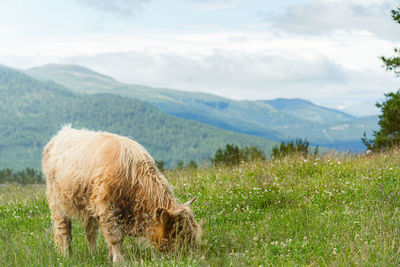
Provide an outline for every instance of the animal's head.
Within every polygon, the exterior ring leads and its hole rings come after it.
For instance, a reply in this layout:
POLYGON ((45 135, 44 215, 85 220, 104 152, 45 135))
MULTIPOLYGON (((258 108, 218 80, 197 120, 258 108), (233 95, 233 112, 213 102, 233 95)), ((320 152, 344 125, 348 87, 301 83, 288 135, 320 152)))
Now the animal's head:
POLYGON ((195 198, 179 206, 174 210, 168 210, 162 207, 157 208, 154 217, 157 226, 153 235, 152 242, 155 247, 161 251, 167 252, 173 249, 185 247, 190 248, 196 247, 200 243, 202 231, 200 225, 195 221, 193 213, 190 206, 196 198, 195 198))

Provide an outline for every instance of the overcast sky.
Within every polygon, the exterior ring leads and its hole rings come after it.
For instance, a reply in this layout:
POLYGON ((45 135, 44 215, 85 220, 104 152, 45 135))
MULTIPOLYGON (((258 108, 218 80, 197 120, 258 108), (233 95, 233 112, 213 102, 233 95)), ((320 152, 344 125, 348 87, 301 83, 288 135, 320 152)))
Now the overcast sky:
POLYGON ((192 91, 207 92, 235 99, 271 99, 279 97, 291 98, 300 97, 326 106, 338 108, 360 115, 374 113, 374 102, 384 99, 383 93, 400 89, 400 79, 393 74, 385 71, 379 58, 383 55, 392 56, 394 47, 400 47, 400 25, 391 20, 390 10, 400 5, 399 0, 37 0, 0 1, 0 64, 17 68, 26 68, 50 63, 79 64, 111 76, 123 82, 192 91))

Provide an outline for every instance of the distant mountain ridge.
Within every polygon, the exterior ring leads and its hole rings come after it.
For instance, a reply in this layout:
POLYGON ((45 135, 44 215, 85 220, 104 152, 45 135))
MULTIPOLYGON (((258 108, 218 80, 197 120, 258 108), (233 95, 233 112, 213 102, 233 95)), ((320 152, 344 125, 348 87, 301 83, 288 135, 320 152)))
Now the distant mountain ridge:
POLYGON ((296 98, 290 99, 278 98, 273 100, 264 100, 263 102, 277 109, 277 110, 285 112, 302 119, 306 120, 310 120, 311 117, 313 121, 323 123, 329 120, 338 121, 345 121, 355 119, 356 117, 341 111, 316 105, 310 101, 302 99, 296 98))
MULTIPOLYGON (((96 78, 97 82, 101 82, 103 87, 108 88, 112 88, 116 86, 119 82, 109 76, 102 74, 81 66, 75 65, 66 65, 49 64, 39 67, 34 67, 27 71, 27 74, 39 80, 52 80, 56 83, 56 80, 62 80, 67 83, 73 86, 71 87, 76 87, 80 85, 84 85, 86 83, 90 85, 94 76, 96 78), (79 83, 74 82, 79 79, 79 83), (47 78, 49 77, 54 77, 51 79, 47 78)), ((85 88, 90 93, 94 93, 89 86, 85 88)), ((65 86, 65 84, 59 83, 65 86)))
POLYGON ((108 131, 132 137, 144 146, 156 160, 162 160, 171 168, 180 160, 187 162, 191 160, 203 161, 213 156, 216 150, 228 143, 234 143, 240 146, 256 146, 268 153, 270 152, 275 142, 262 138, 232 132, 196 122, 174 117, 166 114, 149 104, 141 101, 112 94, 95 94, 91 95, 77 94, 56 83, 39 81, 23 73, 0 65, 0 168, 10 167, 11 168, 40 167, 41 151, 46 143, 60 128, 63 123, 72 123, 72 127, 108 131))
POLYGON ((52 80, 76 92, 83 93, 110 93, 125 96, 147 102, 155 106, 164 112, 177 117, 205 123, 223 129, 278 140, 287 140, 297 138, 306 138, 313 144, 344 149, 342 144, 348 144, 347 150, 361 150, 363 146, 360 140, 363 132, 370 133, 378 128, 378 116, 358 118, 340 111, 319 106, 309 101, 301 99, 282 99, 250 101, 246 100, 238 101, 210 94, 190 92, 161 88, 155 88, 139 85, 124 84, 104 75, 80 66, 68 65, 56 65, 52 64, 25 70, 29 75, 42 80, 52 80))

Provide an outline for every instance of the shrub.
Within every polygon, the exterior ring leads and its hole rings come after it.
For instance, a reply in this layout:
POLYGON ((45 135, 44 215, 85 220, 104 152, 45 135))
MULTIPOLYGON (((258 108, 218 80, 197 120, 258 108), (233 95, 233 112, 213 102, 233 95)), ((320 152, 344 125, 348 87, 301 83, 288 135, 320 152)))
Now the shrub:
POLYGON ((187 163, 186 167, 189 168, 195 169, 199 167, 198 166, 196 162, 197 161, 192 160, 190 161, 188 162, 190 163, 187 163))
POLYGON ((158 161, 156 160, 155 162, 156 166, 160 172, 163 172, 165 169, 165 165, 164 161, 158 161))
POLYGON ((265 160, 265 156, 264 152, 260 150, 255 146, 240 148, 236 145, 231 144, 227 144, 225 148, 219 148, 216 152, 214 158, 211 159, 211 162, 215 165, 219 164, 232 165, 236 165, 243 161, 247 162, 252 161, 258 159, 265 160))
MULTIPOLYGON (((309 143, 305 138, 304 142, 302 139, 296 139, 294 143, 294 141, 288 141, 286 144, 283 140, 278 147, 278 145, 277 145, 273 147, 272 152, 272 156, 275 158, 279 158, 294 154, 308 155, 309 153, 309 143)), ((318 149, 317 146, 314 152, 315 155, 318 154, 318 149)))

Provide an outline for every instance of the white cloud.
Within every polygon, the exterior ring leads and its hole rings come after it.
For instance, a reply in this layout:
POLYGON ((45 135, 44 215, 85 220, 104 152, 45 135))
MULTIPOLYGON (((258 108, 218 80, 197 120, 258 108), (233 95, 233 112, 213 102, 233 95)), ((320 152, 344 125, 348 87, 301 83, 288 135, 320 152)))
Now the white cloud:
POLYGON ((61 58, 82 55, 89 55, 135 51, 142 51, 146 53, 180 54, 189 58, 204 57, 218 51, 241 53, 248 54, 277 56, 293 55, 306 58, 319 54, 324 56, 336 64, 355 70, 371 69, 380 70, 381 63, 378 57, 382 55, 391 55, 394 47, 400 44, 386 40, 376 38, 372 35, 359 32, 332 32, 323 36, 302 36, 286 34, 278 34, 259 32, 233 32, 190 34, 156 31, 145 33, 121 35, 91 35, 77 39, 71 37, 52 39, 30 39, 29 47, 25 45, 24 39, 9 39, 0 41, 0 57, 22 56, 33 57, 54 57, 61 58))
POLYGON ((284 30, 292 33, 309 34, 324 34, 331 31, 343 30, 344 31, 361 31, 373 33, 378 37, 400 41, 400 27, 391 20, 390 11, 398 5, 397 0, 382 0, 378 1, 358 0, 317 0, 317 1, 305 4, 300 4, 289 7, 283 14, 275 15, 266 15, 265 21, 271 25, 275 29, 284 30))
POLYGON ((216 10, 227 9, 236 7, 237 4, 244 0, 195 0, 193 1, 198 3, 200 8, 204 10, 216 10))
POLYGON ((77 0, 77 2, 85 5, 89 7, 94 8, 106 12, 112 13, 123 16, 132 16, 137 15, 137 12, 141 10, 143 6, 143 4, 148 2, 151 0, 77 0))
MULTIPOLYGON (((113 13, 122 16, 126 17, 130 17, 138 15, 143 8, 144 4, 154 0, 75 0, 79 3, 87 6, 93 8, 109 13, 113 13)), ((197 4, 200 9, 207 10, 217 10, 231 8, 235 7, 237 3, 244 0, 191 0, 197 4)))

